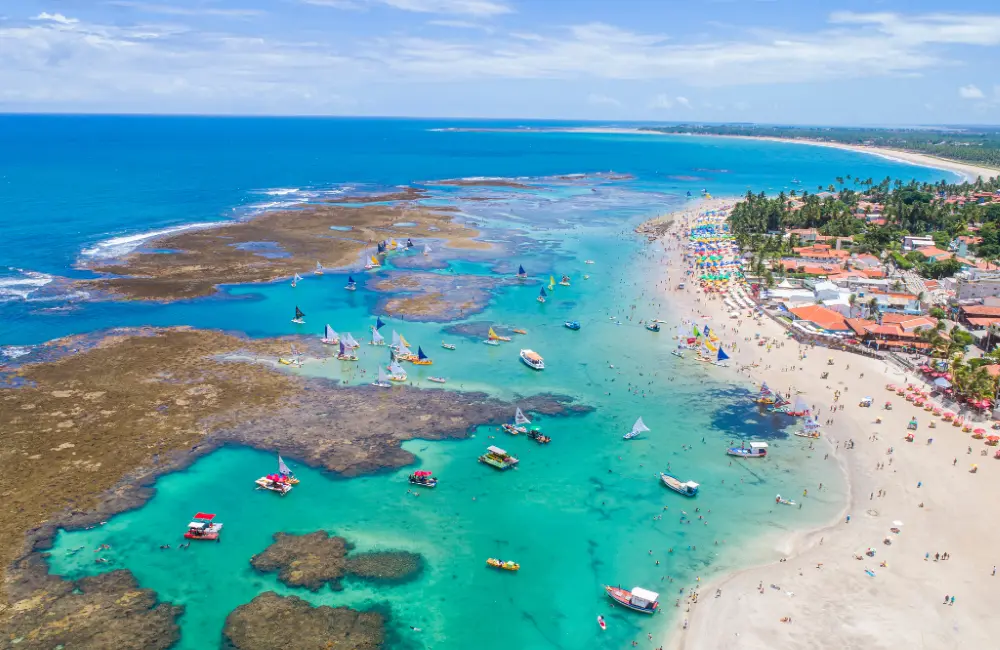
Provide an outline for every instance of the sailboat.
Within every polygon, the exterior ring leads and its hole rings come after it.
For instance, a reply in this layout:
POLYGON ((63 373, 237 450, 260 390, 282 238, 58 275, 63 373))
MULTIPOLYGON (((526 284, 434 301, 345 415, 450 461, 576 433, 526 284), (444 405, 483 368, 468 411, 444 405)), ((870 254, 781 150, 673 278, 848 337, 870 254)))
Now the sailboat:
POLYGON ((291 322, 298 324, 303 324, 305 323, 304 319, 305 315, 299 308, 297 305, 295 308, 295 316, 291 322))
POLYGON ((356 291, 357 287, 356 283, 352 276, 349 276, 348 282, 344 289, 351 291, 356 291))
POLYGON ((343 361, 357 361, 358 357, 350 352, 351 348, 346 345, 344 340, 342 339, 339 345, 339 352, 336 359, 343 361))
POLYGON ((500 341, 507 342, 511 341, 511 337, 501 336, 496 333, 491 326, 488 333, 488 340, 493 341, 500 341))
POLYGON ((321 343, 329 345, 336 345, 340 343, 340 337, 334 329, 328 324, 325 327, 324 335, 322 339, 321 338, 321 343))
POLYGON ((407 341, 403 335, 399 335, 400 342, 402 346, 407 348, 411 347, 410 343, 407 341))
POLYGON ((550 291, 554 289, 555 285, 555 283, 554 276, 550 275, 550 278, 548 288, 550 291))
POLYGON ((517 407, 515 414, 513 423, 504 423, 502 426, 503 430, 513 435, 528 433, 525 425, 531 422, 529 418, 525 416, 521 409, 517 407))
POLYGON ((395 351, 395 359, 403 361, 413 361, 417 359, 417 358, 409 348, 404 345, 402 345, 399 349, 395 351))
POLYGON ((432 250, 430 246, 425 244, 424 248, 423 249, 423 255, 425 256, 429 255, 432 250))
POLYGON ((375 330, 380 329, 385 326, 385 324, 380 317, 377 317, 376 323, 375 326, 375 330))
POLYGON ((392 342, 390 346, 393 350, 398 350, 402 345, 401 339, 398 333, 393 329, 391 340, 392 342))
POLYGON ((372 385, 380 387, 390 387, 391 383, 388 376, 380 364, 378 370, 378 374, 377 379, 372 385))
POLYGON ((279 453, 278 459, 279 474, 287 478, 288 483, 293 484, 298 484, 299 481, 294 475, 290 469, 284 462, 279 453))
POLYGON ((639 417, 632 427, 631 431, 623 435, 623 440, 629 440, 637 438, 642 432, 648 432, 650 430, 644 423, 641 417, 639 417))
POLYGON ((517 273, 517 277, 521 279, 524 279, 528 277, 528 275, 522 265, 519 265, 519 268, 517 273))
POLYGON ((718 350, 717 359, 713 364, 722 367, 728 367, 728 363, 724 363, 730 358, 720 347, 718 350))
POLYGON ((393 361, 389 367, 389 377, 390 381, 403 382, 407 381, 407 375, 404 369, 399 364, 397 361, 393 361))
POLYGON ((546 295, 547 295, 544 287, 543 286, 540 290, 539 296, 537 297, 537 301, 541 303, 545 303, 546 301, 546 295))
POLYGON ((376 328, 372 326, 372 339, 370 345, 381 346, 385 345, 385 339, 381 336, 376 328))
POLYGON ((368 263, 371 266, 366 265, 367 268, 373 268, 380 267, 381 265, 379 261, 375 255, 372 255, 368 263))
POLYGON ((324 269, 322 265, 318 260, 316 263, 316 267, 314 273, 317 275, 323 275, 324 273, 324 269))
POLYGON ((416 365, 432 365, 432 360, 426 356, 419 345, 418 350, 417 359, 411 361, 416 365))
POLYGON ((350 349, 355 349, 360 348, 360 343, 357 342, 350 333, 345 333, 342 337, 341 341, 343 345, 350 349))
POLYGON ((805 422, 802 430, 794 432, 796 436, 815 439, 821 437, 821 426, 817 420, 810 419, 805 422))
POLYGON ((296 287, 298 282, 302 280, 302 278, 298 273, 294 273, 293 279, 291 285, 293 288, 296 287))

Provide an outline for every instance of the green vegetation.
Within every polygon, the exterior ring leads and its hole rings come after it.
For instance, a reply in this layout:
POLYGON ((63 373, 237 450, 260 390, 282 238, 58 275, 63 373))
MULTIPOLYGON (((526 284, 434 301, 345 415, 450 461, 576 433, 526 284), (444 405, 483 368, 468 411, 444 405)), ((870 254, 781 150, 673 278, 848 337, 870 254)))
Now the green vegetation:
POLYGON ((836 127, 778 126, 746 124, 712 125, 692 124, 680 125, 648 127, 644 129, 666 133, 772 137, 794 139, 805 139, 854 145, 863 145, 907 150, 953 160, 1000 168, 1000 127, 982 127, 907 129, 903 128, 885 129, 836 127))

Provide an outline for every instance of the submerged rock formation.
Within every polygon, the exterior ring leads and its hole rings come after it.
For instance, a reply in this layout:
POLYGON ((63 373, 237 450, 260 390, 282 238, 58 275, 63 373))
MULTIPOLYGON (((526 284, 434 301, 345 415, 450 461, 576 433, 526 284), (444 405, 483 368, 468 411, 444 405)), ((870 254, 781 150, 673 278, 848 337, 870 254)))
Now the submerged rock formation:
POLYGON ((295 596, 284 597, 269 591, 259 595, 248 603, 239 607, 229 614, 223 631, 224 647, 240 650, 273 650, 281 648, 293 648, 297 650, 329 650, 333 648, 348 650, 374 650, 381 647, 384 639, 384 617, 376 612, 360 612, 344 607, 314 606, 295 596))
POLYGON ((347 558, 347 571, 350 575, 372 581, 387 582, 402 582, 413 578, 423 569, 423 560, 420 554, 402 551, 379 551, 352 555, 347 558))

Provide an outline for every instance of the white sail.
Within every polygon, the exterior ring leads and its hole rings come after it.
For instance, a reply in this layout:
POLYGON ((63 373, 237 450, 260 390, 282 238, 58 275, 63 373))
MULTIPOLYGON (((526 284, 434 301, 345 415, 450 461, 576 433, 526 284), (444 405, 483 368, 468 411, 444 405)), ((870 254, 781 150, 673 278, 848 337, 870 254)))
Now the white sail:
POLYGON ((378 377, 377 384, 386 384, 389 380, 387 375, 381 365, 380 365, 378 369, 378 377))
POLYGON ((393 329, 392 336, 392 347, 398 348, 401 344, 400 335, 393 329))
POLYGON ((425 244, 423 251, 423 252, 425 255, 429 254, 432 250, 430 246, 425 244))
POLYGON ((350 333, 345 333, 342 338, 344 345, 351 348, 356 348, 360 347, 360 346, 350 333))
POLYGON ((404 345, 400 345, 398 352, 399 355, 413 355, 413 353, 409 348, 404 345))
POLYGON ((815 432, 820 430, 821 426, 818 421, 814 420, 807 420, 804 425, 804 430, 808 432, 815 432))
POLYGON ((796 412, 801 413, 809 411, 809 406, 802 397, 797 398, 793 407, 793 411, 796 412))
POLYGON ((292 473, 288 466, 284 462, 280 455, 278 456, 279 473, 285 475, 291 475, 292 473))
POLYGON ((398 362, 394 361, 389 366, 390 372, 394 375, 405 375, 405 372, 398 362))
POLYGON ((523 413, 519 407, 516 410, 514 421, 515 425, 519 425, 518 426, 530 423, 530 419, 526 417, 523 413))
POLYGON ((320 271, 323 270, 323 266, 322 266, 321 262, 317 261, 316 266, 316 270, 320 271))
POLYGON ((633 426, 632 431, 633 434, 637 434, 642 432, 646 432, 651 431, 644 423, 641 417, 639 417, 633 426))
POLYGON ((302 280, 302 277, 297 273, 295 273, 293 279, 293 281, 297 282, 302 280))
POLYGON ((328 324, 325 327, 325 333, 324 337, 326 341, 335 342, 339 340, 339 336, 335 330, 328 324))
POLYGON ((377 330, 373 328, 372 331, 372 343, 376 345, 380 345, 384 343, 384 337, 381 336, 377 330))

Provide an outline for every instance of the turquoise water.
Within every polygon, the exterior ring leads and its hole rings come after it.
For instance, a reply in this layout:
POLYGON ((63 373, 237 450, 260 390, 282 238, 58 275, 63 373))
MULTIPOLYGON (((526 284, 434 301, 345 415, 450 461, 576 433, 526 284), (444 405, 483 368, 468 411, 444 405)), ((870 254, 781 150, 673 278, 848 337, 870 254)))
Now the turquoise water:
MULTIPOLYGON (((85 300, 28 288, 47 278, 81 275, 72 265, 108 240, 186 223, 216 220, 355 187, 370 189, 416 180, 468 176, 533 176, 612 170, 636 175, 625 183, 542 183, 537 191, 437 187, 426 205, 451 205, 460 194, 496 197, 457 205, 499 247, 491 254, 434 250, 435 274, 508 275, 522 263, 533 280, 499 285, 484 312, 468 319, 523 327, 529 334, 497 347, 443 331, 448 325, 387 319, 386 338, 394 327, 434 359, 433 367, 407 367, 412 383, 439 389, 478 389, 509 400, 541 392, 566 393, 597 409, 586 416, 538 420, 554 442, 546 446, 484 428, 465 441, 406 443, 421 465, 443 480, 437 490, 408 495, 405 476, 413 468, 348 480, 295 466, 302 483, 285 499, 253 490, 253 479, 274 469, 274 454, 238 448, 222 449, 159 481, 152 501, 93 530, 59 533, 50 560, 53 572, 73 577, 125 566, 163 599, 185 605, 179 648, 200 648, 219 637, 226 614, 268 588, 318 603, 387 608, 393 648, 619 648, 649 632, 659 634, 679 612, 672 607, 677 592, 714 573, 764 557, 781 531, 820 524, 835 513, 846 495, 835 468, 803 440, 784 436, 788 420, 759 415, 731 374, 670 356, 672 325, 678 318, 656 286, 663 254, 630 232, 644 218, 679 207, 704 186, 717 195, 789 186, 793 177, 815 187, 843 174, 937 178, 940 173, 832 149, 715 139, 573 134, 437 133, 427 128, 460 124, 397 120, 219 120, 196 118, 0 118, 0 202, 13 207, 0 216, 10 243, 0 254, 9 274, 0 280, 0 346, 32 345, 61 335, 123 325, 189 325, 241 331, 251 336, 318 334, 326 322, 365 341, 379 295, 343 290, 347 274, 308 275, 294 290, 288 283, 229 287, 218 297, 161 306, 85 300), (423 553, 427 569, 412 583, 389 586, 347 581, 343 592, 290 590, 248 564, 277 531, 310 532, 319 528, 345 536, 361 549, 401 549, 423 553), (664 613, 648 618, 611 607, 603 583, 660 590, 664 613), (159 550, 161 544, 177 545, 191 514, 199 510, 215 511, 226 525, 223 543, 159 550), (730 440, 752 437, 772 440, 775 449, 767 462, 731 463, 723 453, 730 440), (521 456, 519 469, 501 474, 475 462, 490 443, 521 456), (669 466, 674 474, 702 483, 702 493, 692 501, 664 489, 655 476, 669 466), (830 488, 800 509, 773 509, 775 493, 794 495, 821 482, 830 488), (517 361, 519 347, 529 347, 544 355, 548 369, 536 373, 517 361), (544 306, 535 301, 541 281, 566 273, 573 286, 557 286, 544 306), (522 563, 518 574, 487 571, 484 560, 492 555, 522 563), (627 444, 620 437, 640 415, 653 431, 627 444), (656 316, 672 323, 657 335, 635 321, 656 316), (295 304, 307 312, 306 326, 288 322, 295 304), (426 382, 428 374, 448 377, 446 388, 426 382), (594 619, 604 613, 610 629, 600 634, 594 619), (561 326, 569 318, 583 323, 575 333, 561 326), (453 353, 440 348, 442 338, 459 346, 453 353)), ((388 351, 362 345, 358 364, 312 361, 297 372, 366 384, 388 351)))

